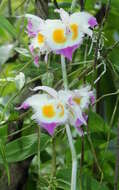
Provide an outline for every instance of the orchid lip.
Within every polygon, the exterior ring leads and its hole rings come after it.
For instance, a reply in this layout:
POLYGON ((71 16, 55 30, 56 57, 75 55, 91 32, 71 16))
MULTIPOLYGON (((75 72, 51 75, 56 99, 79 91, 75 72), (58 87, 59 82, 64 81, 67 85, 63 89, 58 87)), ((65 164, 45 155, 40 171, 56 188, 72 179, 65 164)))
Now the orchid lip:
POLYGON ((54 135, 55 129, 58 125, 59 124, 54 122, 50 123, 44 123, 40 122, 39 124, 40 124, 42 128, 44 128, 52 137, 54 135))
POLYGON ((69 47, 67 47, 63 49, 57 50, 56 53, 59 54, 63 55, 65 57, 69 60, 72 61, 72 57, 74 52, 79 46, 79 44, 69 47))

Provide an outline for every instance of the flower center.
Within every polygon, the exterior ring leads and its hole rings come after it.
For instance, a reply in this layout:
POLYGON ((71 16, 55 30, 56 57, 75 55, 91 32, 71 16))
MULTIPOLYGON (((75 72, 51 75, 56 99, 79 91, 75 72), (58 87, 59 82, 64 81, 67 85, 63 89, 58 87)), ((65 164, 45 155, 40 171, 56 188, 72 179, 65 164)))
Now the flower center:
POLYGON ((53 105, 49 105, 51 104, 47 105, 44 105, 42 109, 42 112, 45 117, 50 118, 54 117, 56 113, 55 112, 53 105))
POLYGON ((61 109, 60 110, 59 116, 62 117, 64 116, 64 106, 62 104, 58 104, 57 108, 61 109))
POLYGON ((59 44, 66 42, 66 37, 64 35, 64 30, 62 29, 56 29, 55 31, 54 29, 53 36, 53 40, 57 43, 61 43, 59 44))
POLYGON ((38 43, 40 44, 44 42, 44 36, 40 33, 38 33, 38 43))
POLYGON ((81 100, 82 99, 78 97, 74 97, 73 100, 76 104, 80 105, 81 100))
POLYGON ((72 31, 73 35, 72 36, 72 40, 76 40, 78 36, 78 25, 76 24, 71 24, 70 27, 72 31))

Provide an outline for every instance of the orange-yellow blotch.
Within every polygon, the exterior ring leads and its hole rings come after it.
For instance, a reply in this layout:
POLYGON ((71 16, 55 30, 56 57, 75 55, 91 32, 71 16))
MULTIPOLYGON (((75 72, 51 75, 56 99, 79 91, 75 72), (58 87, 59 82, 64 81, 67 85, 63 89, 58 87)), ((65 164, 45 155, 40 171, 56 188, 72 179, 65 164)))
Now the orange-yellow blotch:
POLYGON ((43 115, 48 118, 51 118, 55 116, 55 111, 53 105, 49 105, 51 104, 43 106, 42 111, 43 115))
POLYGON ((76 40, 78 36, 78 25, 76 24, 72 24, 70 25, 72 32, 72 40, 76 40))
POLYGON ((64 30, 62 29, 57 29, 55 30, 54 30, 53 34, 53 38, 54 42, 61 44, 66 42, 66 38, 64 34, 64 30))
POLYGON ((59 116, 62 117, 64 116, 64 106, 61 104, 59 104, 58 107, 61 111, 60 110, 59 116))
POLYGON ((40 44, 44 43, 44 36, 40 33, 38 33, 38 43, 40 44))
POLYGON ((78 97, 74 97, 73 100, 76 104, 80 105, 81 100, 82 99, 78 97))

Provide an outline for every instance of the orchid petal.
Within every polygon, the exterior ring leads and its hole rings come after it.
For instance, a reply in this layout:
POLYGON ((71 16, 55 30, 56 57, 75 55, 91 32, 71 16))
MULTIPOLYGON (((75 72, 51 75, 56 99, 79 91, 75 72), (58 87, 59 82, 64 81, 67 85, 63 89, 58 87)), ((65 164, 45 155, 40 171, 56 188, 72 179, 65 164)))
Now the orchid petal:
POLYGON ((24 109, 25 110, 29 108, 31 106, 27 103, 25 101, 22 105, 21 103, 21 106, 15 108, 15 110, 19 110, 24 109))
POLYGON ((57 54, 60 54, 64 56, 71 61, 72 61, 72 56, 74 52, 79 46, 79 44, 78 44, 76 45, 75 45, 71 47, 69 47, 62 49, 56 51, 57 54))
POLYGON ((82 128, 80 127, 78 127, 76 128, 78 133, 80 137, 84 136, 84 133, 82 128))
POLYGON ((91 28, 93 28, 98 25, 96 18, 92 16, 93 17, 90 17, 89 21, 88 19, 88 24, 89 24, 91 28))
POLYGON ((55 12, 59 13, 62 21, 63 21, 63 23, 67 24, 65 25, 69 24, 70 16, 69 15, 64 9, 60 8, 61 9, 55 9, 55 12))
POLYGON ((50 87, 46 86, 38 86, 33 89, 31 90, 35 91, 42 90, 46 92, 50 95, 55 98, 57 98, 57 94, 58 96, 57 91, 50 87))
POLYGON ((39 67, 39 56, 35 56, 34 59, 34 63, 36 67, 39 67))
POLYGON ((57 123, 41 123, 41 127, 43 127, 52 137, 54 133, 55 131, 56 126, 57 128, 57 123))

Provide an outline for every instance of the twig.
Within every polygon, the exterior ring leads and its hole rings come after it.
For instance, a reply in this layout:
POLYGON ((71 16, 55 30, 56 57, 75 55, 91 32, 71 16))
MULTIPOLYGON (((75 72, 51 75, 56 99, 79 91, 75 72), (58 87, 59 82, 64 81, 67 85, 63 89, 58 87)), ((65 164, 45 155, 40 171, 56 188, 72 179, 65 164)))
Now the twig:
POLYGON ((115 91, 117 92, 105 94, 98 98, 94 103, 95 105, 97 103, 104 98, 115 95, 119 94, 119 90, 115 91))
POLYGON ((95 75, 96 67, 98 60, 99 45, 100 40, 102 33, 102 29, 103 31, 104 24, 108 16, 109 12, 109 11, 111 0, 108 0, 106 8, 105 15, 102 21, 100 26, 98 35, 96 45, 94 59, 94 73, 92 79, 92 89, 94 85, 94 81, 95 75))

